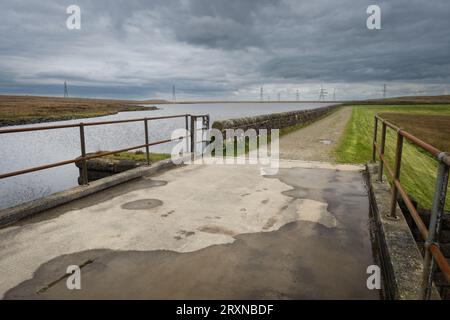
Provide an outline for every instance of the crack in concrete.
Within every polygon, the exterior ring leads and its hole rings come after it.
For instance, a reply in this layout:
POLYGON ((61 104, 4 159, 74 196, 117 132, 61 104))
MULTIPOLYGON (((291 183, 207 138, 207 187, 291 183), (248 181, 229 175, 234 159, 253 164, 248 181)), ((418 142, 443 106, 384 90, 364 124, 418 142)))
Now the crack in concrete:
MULTIPOLYGON (((53 281, 36 291, 36 295, 37 293, 38 295, 44 293, 51 288, 57 284, 61 281, 69 277, 72 274, 66 274, 62 276, 53 281)), ((96 260, 94 259, 90 259, 77 266, 81 269, 86 266, 94 262, 96 260)))

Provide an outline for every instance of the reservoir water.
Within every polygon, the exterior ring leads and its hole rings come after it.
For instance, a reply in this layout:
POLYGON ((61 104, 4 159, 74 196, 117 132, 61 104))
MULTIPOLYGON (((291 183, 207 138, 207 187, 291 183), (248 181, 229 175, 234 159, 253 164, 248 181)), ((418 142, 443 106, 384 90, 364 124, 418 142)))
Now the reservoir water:
MULTIPOLYGON (((63 129, 6 134, 0 135, 0 173, 5 173, 60 161, 72 159, 80 155, 79 128, 67 128, 63 129)), ((215 121, 241 117, 297 110, 311 109, 329 105, 321 103, 206 103, 204 104, 181 104, 157 105, 159 110, 124 112, 113 115, 86 119, 52 122, 51 125, 66 124, 149 117, 182 114, 210 114, 211 124, 215 121)), ((9 207, 73 187, 77 185, 78 171, 74 164, 64 166, 8 178, 0 180, 0 209, 9 207)), ((119 149, 137 145, 144 144, 144 127, 142 122, 85 127, 85 135, 87 152, 93 152, 119 149)), ((150 141, 169 139, 172 130, 185 127, 184 118, 151 121, 149 128, 150 141)), ((171 145, 161 145, 150 148, 151 152, 170 152, 171 145)), ((40 124, 24 125, 15 127, 34 127, 46 125, 41 123, 40 124)))

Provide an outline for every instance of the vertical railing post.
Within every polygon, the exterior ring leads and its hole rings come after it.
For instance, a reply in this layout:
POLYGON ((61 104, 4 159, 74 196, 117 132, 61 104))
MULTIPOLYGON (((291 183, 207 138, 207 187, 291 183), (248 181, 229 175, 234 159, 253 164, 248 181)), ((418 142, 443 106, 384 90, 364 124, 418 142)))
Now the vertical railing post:
POLYGON ((145 137, 146 151, 146 155, 147 165, 150 165, 150 160, 149 145, 149 141, 148 124, 148 119, 146 118, 144 119, 145 131, 145 137))
POLYGON ((204 115, 200 118, 202 119, 201 138, 201 153, 203 159, 204 155, 206 148, 208 144, 209 132, 209 115, 204 115))
POLYGON ((382 131, 381 135, 380 152, 379 160, 378 177, 378 181, 381 182, 383 181, 383 173, 384 165, 383 161, 385 148, 386 132, 386 124, 383 120, 382 122, 382 131))
POLYGON ((375 114, 374 121, 374 131, 373 142, 372 159, 373 162, 376 162, 376 148, 377 139, 378 123, 378 119, 376 115, 375 114))
POLYGON ((186 138, 186 154, 189 150, 189 135, 190 137, 189 132, 189 115, 186 114, 185 117, 185 123, 186 135, 185 140, 186 138))
POLYGON ((82 162, 81 171, 81 184, 84 185, 88 184, 87 162, 86 157, 85 134, 84 131, 84 125, 85 124, 81 123, 79 124, 80 134, 81 154, 81 164, 82 162))
POLYGON ((397 142, 395 158, 394 176, 392 177, 393 181, 392 186, 391 205, 389 217, 390 218, 394 219, 398 219, 397 215, 396 214, 396 207, 397 203, 398 189, 396 183, 400 178, 401 164, 402 157, 403 141, 403 135, 402 137, 401 132, 400 128, 397 132, 397 142))
POLYGON ((190 130, 191 128, 190 134, 191 138, 189 139, 191 140, 190 143, 191 144, 190 148, 191 154, 191 160, 194 161, 195 159, 195 149, 196 145, 195 140, 196 122, 196 116, 192 116, 191 114, 191 119, 190 130))
POLYGON ((205 148, 209 146, 211 138, 209 128, 210 130, 210 116, 208 113, 206 116, 206 137, 205 148))
POLYGON ((429 249, 430 245, 439 241, 439 237, 441 226, 442 217, 444 213, 447 190, 449 178, 449 168, 442 160, 446 154, 442 152, 438 156, 439 164, 437 174, 436 187, 433 202, 428 233, 428 237, 425 243, 425 255, 423 268, 422 291, 422 299, 426 300, 430 299, 435 265, 434 259, 429 249))

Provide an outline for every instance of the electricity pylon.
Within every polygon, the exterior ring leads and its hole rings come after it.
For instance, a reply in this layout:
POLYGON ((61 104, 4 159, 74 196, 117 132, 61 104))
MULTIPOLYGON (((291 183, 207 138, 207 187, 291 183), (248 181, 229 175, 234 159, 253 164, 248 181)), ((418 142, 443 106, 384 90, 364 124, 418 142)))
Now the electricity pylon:
POLYGON ((69 95, 67 83, 68 82, 64 81, 64 97, 68 97, 69 95))
POLYGON ((176 100, 176 90, 175 85, 173 85, 172 90, 172 101, 175 102, 176 100))
POLYGON ((327 90, 323 88, 323 85, 321 85, 319 96, 319 101, 324 101, 326 96, 328 95, 328 94, 327 90))
POLYGON ((386 98, 387 88, 386 84, 384 84, 383 87, 383 99, 385 99, 386 98))

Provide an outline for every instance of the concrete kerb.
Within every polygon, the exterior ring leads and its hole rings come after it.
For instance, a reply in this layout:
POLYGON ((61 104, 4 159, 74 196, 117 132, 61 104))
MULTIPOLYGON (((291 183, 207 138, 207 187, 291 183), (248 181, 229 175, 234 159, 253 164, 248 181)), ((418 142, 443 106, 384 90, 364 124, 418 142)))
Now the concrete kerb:
MULTIPOLYGON (((396 209, 398 220, 393 220, 386 217, 390 211, 391 191, 386 179, 380 183, 377 178, 378 164, 368 163, 367 166, 369 191, 369 195, 371 204, 371 213, 375 221, 375 245, 376 245, 383 273, 384 295, 387 299, 404 300, 415 300, 420 299, 421 286, 423 267, 423 259, 403 214, 398 205, 396 209)), ((433 288, 432 299, 440 299, 437 289, 433 288)))
POLYGON ((183 158, 181 164, 174 164, 171 159, 163 160, 155 163, 150 166, 141 166, 133 169, 91 182, 87 185, 78 186, 70 189, 55 193, 45 197, 27 202, 7 209, 0 210, 0 228, 16 222, 24 218, 29 217, 38 213, 89 195, 131 180, 144 176, 153 175, 162 171, 177 167, 183 164, 190 159, 190 156, 183 158))

